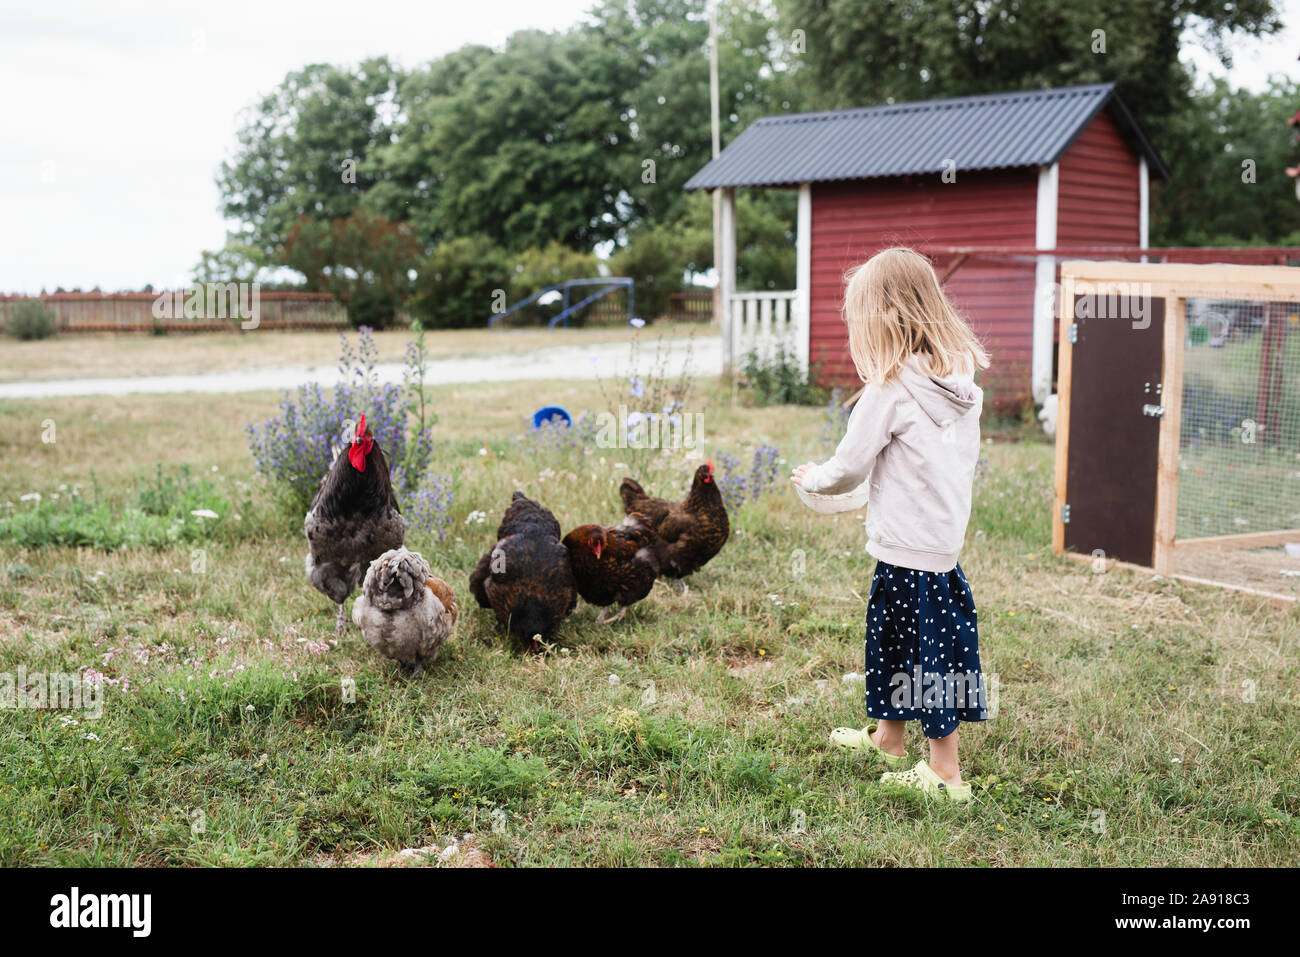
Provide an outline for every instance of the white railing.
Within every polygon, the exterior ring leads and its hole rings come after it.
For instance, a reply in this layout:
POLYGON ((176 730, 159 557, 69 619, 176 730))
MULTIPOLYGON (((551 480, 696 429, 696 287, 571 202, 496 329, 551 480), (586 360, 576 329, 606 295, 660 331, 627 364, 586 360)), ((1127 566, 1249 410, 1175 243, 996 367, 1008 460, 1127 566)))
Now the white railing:
POLYGON ((760 361, 771 361, 779 346, 783 347, 786 355, 799 360, 802 367, 807 369, 807 351, 808 334, 805 318, 800 315, 799 299, 795 291, 732 292, 728 297, 729 322, 727 332, 731 338, 730 357, 737 369, 743 369, 750 354, 756 354, 760 361))

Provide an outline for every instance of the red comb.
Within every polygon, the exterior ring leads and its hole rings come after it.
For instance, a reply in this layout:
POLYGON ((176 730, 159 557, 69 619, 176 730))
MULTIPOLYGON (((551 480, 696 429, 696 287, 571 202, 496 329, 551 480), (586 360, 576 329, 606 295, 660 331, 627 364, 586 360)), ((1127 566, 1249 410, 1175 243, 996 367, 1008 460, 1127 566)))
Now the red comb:
POLYGON ((366 458, 374 444, 374 440, 366 436, 366 423, 364 412, 358 421, 356 433, 348 451, 348 458, 353 467, 360 472, 365 472, 366 458))

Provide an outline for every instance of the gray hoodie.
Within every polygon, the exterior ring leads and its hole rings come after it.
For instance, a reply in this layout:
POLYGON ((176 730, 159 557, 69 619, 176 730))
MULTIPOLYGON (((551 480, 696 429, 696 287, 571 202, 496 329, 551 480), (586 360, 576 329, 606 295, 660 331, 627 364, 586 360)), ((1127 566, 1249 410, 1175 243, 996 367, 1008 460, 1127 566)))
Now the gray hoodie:
POLYGON ((942 573, 955 568, 970 514, 973 478, 980 447, 979 420, 983 396, 970 375, 956 374, 942 379, 930 374, 926 360, 915 356, 904 365, 897 377, 880 386, 868 385, 856 405, 834 457, 804 474, 803 489, 828 495, 851 491, 870 477, 870 499, 866 516, 867 550, 879 560, 915 570, 942 573))

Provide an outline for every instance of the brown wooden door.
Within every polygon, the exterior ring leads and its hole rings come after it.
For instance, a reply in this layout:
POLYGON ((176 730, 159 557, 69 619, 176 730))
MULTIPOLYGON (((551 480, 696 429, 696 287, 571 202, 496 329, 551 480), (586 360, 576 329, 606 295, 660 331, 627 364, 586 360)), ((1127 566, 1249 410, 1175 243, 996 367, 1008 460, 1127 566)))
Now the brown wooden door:
POLYGON ((1076 340, 1073 344, 1065 502, 1070 513, 1064 528, 1065 547, 1086 554, 1101 550, 1107 558, 1150 566, 1153 562, 1160 417, 1152 412, 1164 405, 1161 390, 1165 299, 1147 299, 1141 304, 1125 297, 1077 297, 1075 301, 1076 340), (1135 328, 1134 316, 1143 316, 1151 321, 1145 328, 1135 328))

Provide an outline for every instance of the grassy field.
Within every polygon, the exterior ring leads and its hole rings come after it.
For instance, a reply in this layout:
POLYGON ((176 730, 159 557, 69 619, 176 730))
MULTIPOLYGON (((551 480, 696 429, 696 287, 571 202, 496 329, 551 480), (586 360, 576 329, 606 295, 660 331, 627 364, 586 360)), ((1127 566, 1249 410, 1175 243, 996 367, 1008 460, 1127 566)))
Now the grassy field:
MULTIPOLYGON (((516 438, 539 395, 576 409, 604 407, 598 387, 534 384, 435 388, 437 469, 453 477, 456 496, 448 540, 410 539, 463 597, 459 628, 436 665, 412 680, 372 653, 354 629, 333 643, 334 609, 305 582, 300 521, 275 510, 254 475, 241 427, 274 411, 276 395, 140 397, 0 403, 0 510, 31 492, 66 495, 78 483, 117 507, 131 501, 162 464, 188 464, 231 508, 197 557, 194 544, 102 550, 0 544, 0 672, 98 670, 108 688, 101 718, 32 710, 0 710, 0 863, 121 865, 428 864, 457 835, 463 848, 446 863, 514 865, 1300 865, 1300 609, 1054 558, 1048 549, 1052 451, 1046 443, 998 438, 988 444, 962 563, 980 606, 983 666, 1000 681, 997 719, 963 729, 964 768, 977 800, 964 810, 889 795, 876 782, 880 769, 825 746, 831 726, 862 723, 862 618, 871 569, 858 519, 813 516, 784 488, 733 516, 734 538, 682 596, 661 585, 617 625, 597 625, 596 609, 580 604, 545 655, 515 657, 468 595, 465 580, 516 486, 547 503, 565 526, 619 518, 616 482, 632 469, 618 449, 540 454, 516 438), (40 441, 48 419, 57 423, 57 442, 40 441)), ((778 446, 787 464, 824 456, 821 409, 753 409, 723 384, 704 382, 692 404, 705 415, 705 453, 748 456, 760 443, 778 446)), ((691 465, 667 455, 634 467, 653 489, 677 491, 691 465)))
MULTIPOLYGON (((287 366, 333 366, 338 358, 338 337, 320 332, 290 332, 257 330, 247 333, 152 336, 148 335, 82 334, 25 342, 6 340, 0 355, 0 382, 112 377, 134 375, 175 375, 287 366)), ((549 346, 563 346, 632 340, 637 331, 625 325, 559 329, 521 328, 487 332, 481 329, 430 331, 425 335, 431 359, 490 356, 504 352, 516 353, 549 346)), ((400 362, 411 333, 403 329, 374 333, 380 362, 400 362)), ((657 337, 687 336, 701 332, 702 324, 659 321, 651 327, 657 337)))

